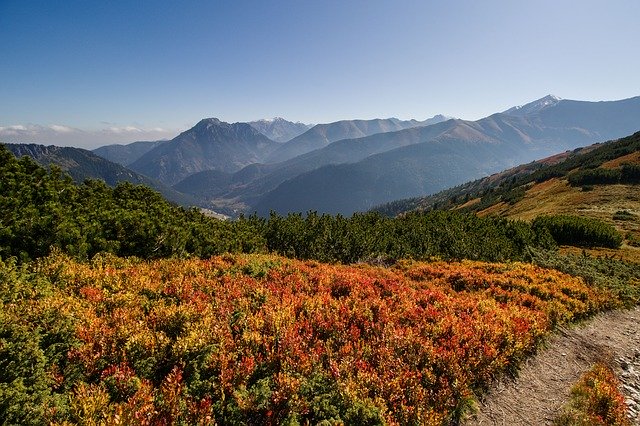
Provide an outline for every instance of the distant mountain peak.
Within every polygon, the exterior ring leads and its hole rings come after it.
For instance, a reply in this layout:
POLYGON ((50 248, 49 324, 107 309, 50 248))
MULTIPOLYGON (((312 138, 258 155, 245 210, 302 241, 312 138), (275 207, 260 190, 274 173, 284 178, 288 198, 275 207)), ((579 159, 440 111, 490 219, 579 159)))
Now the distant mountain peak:
POLYGON ((228 124, 216 118, 210 117, 212 118, 206 118, 199 121, 192 129, 186 131, 196 130, 203 131, 201 130, 206 130, 210 128, 215 126, 219 126, 224 124, 228 124))
POLYGON ((217 118, 213 117, 209 118, 205 118, 201 120, 200 121, 198 124, 220 124, 223 122, 217 118))
POLYGON ((280 117, 275 117, 268 119, 262 119, 250 122, 248 124, 267 137, 277 142, 282 143, 287 141, 303 133, 312 126, 299 122, 292 122, 280 117))
POLYGON ((522 116, 533 113, 538 112, 549 107, 554 106, 563 100, 560 97, 550 94, 539 99, 524 105, 516 106, 509 109, 502 113, 505 114, 515 116, 522 116))
POLYGON ((455 117, 446 116, 442 114, 436 114, 430 119, 436 119, 444 121, 454 118, 455 117))
POLYGON ((281 117, 274 117, 272 118, 265 118, 258 120, 257 121, 257 122, 266 123, 283 122, 288 121, 281 117))

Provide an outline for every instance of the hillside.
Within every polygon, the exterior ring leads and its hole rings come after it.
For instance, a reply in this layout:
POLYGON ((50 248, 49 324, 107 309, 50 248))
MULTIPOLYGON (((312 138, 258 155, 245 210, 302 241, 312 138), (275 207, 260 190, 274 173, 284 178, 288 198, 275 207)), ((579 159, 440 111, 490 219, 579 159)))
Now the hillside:
POLYGON ((184 193, 175 190, 161 183, 133 171, 125 167, 107 160, 89 151, 80 148, 49 146, 30 144, 4 144, 16 157, 28 156, 44 166, 56 165, 71 176, 76 182, 80 183, 87 179, 100 179, 110 186, 114 186, 122 182, 145 185, 158 191, 169 201, 185 206, 190 206, 198 204, 196 198, 184 193))
POLYGON ((350 424, 455 424, 467 409, 471 395, 480 393, 490 380, 515 369, 553 328, 620 305, 608 290, 589 288, 581 279, 521 263, 491 264, 477 262, 447 263, 407 262, 388 268, 365 265, 343 266, 296 261, 276 256, 221 256, 203 260, 168 259, 151 262, 103 256, 83 264, 60 255, 45 258, 33 272, 0 263, 0 275, 13 278, 0 288, 0 323, 3 328, 1 355, 13 363, 2 375, 8 391, 0 408, 4 420, 13 424, 136 423, 141 417, 151 424, 277 424, 335 422, 350 424))
POLYGON ((139 141, 126 144, 118 144, 106 145, 92 150, 93 153, 112 162, 125 166, 129 165, 135 161, 147 152, 166 141, 139 141))
POLYGON ((407 197, 415 194, 435 192, 446 187, 452 182, 456 183, 468 180, 474 176, 485 174, 495 169, 494 159, 503 153, 498 147, 488 144, 479 147, 462 144, 458 146, 442 142, 431 142, 426 150, 422 143, 371 156, 355 164, 341 164, 325 166, 297 176, 281 184, 261 198, 252 208, 262 215, 266 215, 272 210, 280 214, 296 211, 305 212, 311 210, 325 213, 349 215, 356 211, 364 211, 393 197, 407 197))
MULTIPOLYGON (((640 132, 628 137, 561 154, 515 168, 447 190, 429 197, 395 202, 375 209, 388 214, 399 214, 410 210, 453 209, 472 212, 482 215, 496 215, 513 219, 531 220, 541 215, 570 214, 600 219, 615 226, 627 239, 622 248, 614 253, 629 259, 640 261, 640 171, 640 132)), ((601 249, 601 253, 613 254, 601 249)))
POLYGON ((529 220, 542 215, 549 215, 570 214, 599 219, 615 226, 625 237, 625 244, 618 250, 592 249, 590 253, 601 255, 613 255, 640 263, 640 188, 638 184, 595 185, 587 190, 569 185, 565 179, 554 178, 546 181, 532 185, 526 189, 522 199, 512 204, 503 202, 498 202, 478 212, 479 215, 496 215, 513 219, 529 220))
POLYGON ((129 166, 134 170, 169 185, 175 184, 189 175, 206 170, 216 170, 228 173, 234 172, 249 164, 263 161, 279 144, 271 140, 246 123, 226 123, 214 118, 202 120, 192 128, 182 133, 173 139, 154 148, 135 161, 129 166))

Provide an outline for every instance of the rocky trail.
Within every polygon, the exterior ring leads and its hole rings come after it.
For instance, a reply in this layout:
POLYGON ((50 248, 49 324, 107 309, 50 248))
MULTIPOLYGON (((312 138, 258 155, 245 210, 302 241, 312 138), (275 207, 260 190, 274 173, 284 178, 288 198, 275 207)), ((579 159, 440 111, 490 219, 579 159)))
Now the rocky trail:
POLYGON ((600 315, 575 327, 561 329, 550 338, 544 348, 522 366, 517 378, 504 380, 496 385, 480 402, 477 413, 462 423, 467 426, 476 425, 547 425, 551 424, 569 398, 571 388, 594 363, 601 360, 608 361, 613 367, 622 384, 622 390, 625 396, 628 409, 628 415, 633 425, 640 425, 640 306, 634 309, 608 312, 600 315))

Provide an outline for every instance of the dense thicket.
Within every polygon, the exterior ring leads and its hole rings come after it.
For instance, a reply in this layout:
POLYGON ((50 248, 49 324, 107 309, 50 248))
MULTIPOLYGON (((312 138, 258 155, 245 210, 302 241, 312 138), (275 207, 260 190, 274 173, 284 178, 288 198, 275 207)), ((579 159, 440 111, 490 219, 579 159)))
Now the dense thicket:
POLYGON ((541 250, 530 247, 528 260, 535 264, 544 268, 557 270, 573 276, 582 277, 588 285, 602 288, 614 293, 626 306, 633 306, 640 303, 640 269, 637 264, 613 258, 597 257, 589 256, 586 252, 580 255, 570 254, 562 254, 557 251, 541 250))
POLYGON ((25 266, 0 260, 0 424, 13 425, 341 425, 455 425, 474 395, 523 360, 552 328, 620 305, 615 294, 586 285, 583 281, 555 271, 515 262, 501 264, 466 261, 458 263, 403 261, 388 269, 364 264, 348 266, 293 260, 271 255, 224 255, 204 260, 190 259, 143 261, 99 254, 89 262, 78 262, 58 253, 25 266))
POLYGON ((283 217, 273 214, 268 220, 254 217, 247 219, 264 236, 269 251, 291 257, 332 262, 352 263, 361 260, 410 258, 417 259, 426 259, 430 258, 491 260, 522 259, 528 246, 551 248, 555 244, 545 228, 532 229, 528 223, 497 218, 482 218, 474 215, 440 211, 425 213, 413 213, 397 218, 388 218, 376 213, 355 214, 350 218, 328 215, 321 215, 311 212, 306 215, 293 214, 283 217))
POLYGON ((247 222, 223 222, 206 217, 196 210, 186 210, 169 203, 157 193, 146 187, 123 183, 111 188, 101 181, 89 180, 76 186, 69 177, 56 168, 47 171, 28 157, 17 159, 3 147, 0 147, 0 258, 15 256, 22 260, 33 259, 48 254, 52 248, 58 248, 71 255, 83 258, 90 257, 99 252, 109 252, 124 256, 136 256, 147 258, 193 255, 205 257, 224 252, 253 252, 265 246, 259 235, 246 228, 247 222))
POLYGON ((561 244, 588 247, 600 247, 619 248, 622 242, 622 235, 611 225, 599 220, 590 218, 568 215, 558 215, 554 216, 540 216, 535 219, 532 224, 535 231, 543 228, 547 229, 557 243, 561 244))
POLYGON ((628 164, 624 164, 621 168, 615 169, 607 169, 599 167, 594 169, 587 169, 577 171, 568 175, 568 181, 571 185, 576 186, 605 184, 633 184, 640 183, 640 166, 628 164))

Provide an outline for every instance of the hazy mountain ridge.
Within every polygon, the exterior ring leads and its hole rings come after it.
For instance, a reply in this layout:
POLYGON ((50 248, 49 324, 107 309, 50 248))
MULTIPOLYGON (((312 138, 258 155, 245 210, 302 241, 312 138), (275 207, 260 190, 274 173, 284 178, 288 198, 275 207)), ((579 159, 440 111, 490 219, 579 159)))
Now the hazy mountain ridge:
POLYGON ((517 116, 522 116, 530 114, 541 111, 547 108, 555 105, 562 100, 562 99, 554 95, 547 95, 547 96, 532 102, 522 105, 513 107, 503 112, 503 114, 517 116))
POLYGON ((276 150, 267 158, 267 162, 275 163, 285 161, 295 157, 324 147, 335 141, 346 139, 352 139, 364 137, 379 133, 386 133, 424 125, 434 124, 447 119, 445 116, 439 115, 423 122, 415 120, 400 120, 396 118, 365 120, 345 120, 324 124, 319 124, 313 127, 306 132, 284 144, 276 150))
MULTIPOLYGON (((220 199, 233 200, 233 204, 238 208, 247 208, 258 200, 260 196, 275 188, 281 183, 298 175, 328 164, 336 164, 359 161, 370 155, 390 150, 399 147, 419 142, 421 132, 417 129, 428 129, 430 135, 438 135, 451 126, 447 121, 428 127, 413 127, 400 132, 389 132, 396 135, 392 137, 386 137, 387 133, 379 133, 366 138, 348 139, 336 141, 322 148, 279 163, 269 164, 252 164, 233 174, 231 180, 226 185, 208 188, 205 192, 200 194, 206 198, 211 197, 220 199)), ((192 185, 198 180, 200 175, 205 181, 209 179, 208 173, 206 171, 185 178, 189 183, 185 183, 183 187, 201 188, 201 185, 192 185)), ((222 180, 212 179, 211 184, 221 184, 222 180)))
MULTIPOLYGON (((280 212, 316 210, 326 212, 349 214, 355 211, 368 209, 378 204, 400 198, 427 195, 484 175, 497 172, 506 168, 581 146, 630 134, 640 129, 640 96, 620 101, 602 102, 561 101, 523 116, 498 113, 478 121, 450 120, 447 128, 438 134, 426 136, 433 126, 390 133, 382 135, 391 138, 406 136, 407 132, 425 133, 424 139, 415 134, 413 139, 424 141, 415 146, 407 146, 366 158, 357 163, 331 167, 323 167, 292 178, 264 196, 254 206, 262 215, 272 209, 280 212), (341 179, 333 179, 336 173, 340 173, 341 179), (344 196, 342 192, 348 192, 351 196, 344 196), (386 174, 385 169, 395 171, 386 174)), ((366 145, 371 137, 361 139, 357 142, 366 145)))
POLYGON ((161 144, 167 142, 166 140, 162 140, 158 141, 139 141, 126 144, 114 144, 102 146, 91 151, 95 154, 112 162, 122 165, 126 167, 148 152, 152 149, 161 144))
POLYGON ((167 184, 172 185, 192 174, 206 170, 219 170, 227 173, 234 172, 249 164, 264 161, 265 157, 280 144, 271 140, 247 123, 226 123, 214 118, 202 120, 192 128, 182 133, 175 138, 168 142, 156 147, 131 164, 132 169, 150 177, 157 179, 167 184))
POLYGON ((110 186, 114 186, 120 182, 127 182, 145 185, 159 192, 168 200, 184 206, 191 206, 197 203, 193 197, 179 192, 147 177, 139 174, 116 163, 107 160, 85 149, 70 147, 49 146, 34 144, 9 144, 2 144, 17 157, 28 156, 38 163, 44 166, 56 165, 71 176, 75 182, 81 183, 86 179, 100 179, 110 186))

